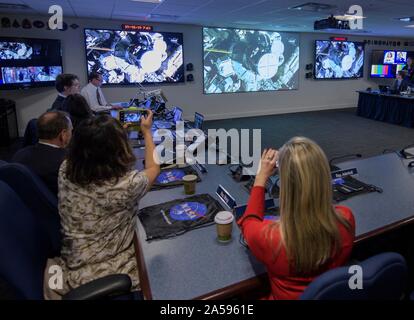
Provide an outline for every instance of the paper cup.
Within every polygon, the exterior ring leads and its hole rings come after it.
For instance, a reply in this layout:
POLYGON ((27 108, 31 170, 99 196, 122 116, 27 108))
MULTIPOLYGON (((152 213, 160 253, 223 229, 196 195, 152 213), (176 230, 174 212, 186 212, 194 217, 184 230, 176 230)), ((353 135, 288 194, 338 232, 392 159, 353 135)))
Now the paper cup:
POLYGON ((232 235, 232 229, 234 217, 232 213, 228 211, 222 211, 217 213, 215 217, 215 221, 217 229, 217 240, 220 242, 227 242, 231 241, 232 235))
POLYGON ((191 195, 195 194, 196 190, 196 185, 198 177, 195 175, 187 175, 182 178, 182 179, 184 183, 184 190, 186 195, 191 195))

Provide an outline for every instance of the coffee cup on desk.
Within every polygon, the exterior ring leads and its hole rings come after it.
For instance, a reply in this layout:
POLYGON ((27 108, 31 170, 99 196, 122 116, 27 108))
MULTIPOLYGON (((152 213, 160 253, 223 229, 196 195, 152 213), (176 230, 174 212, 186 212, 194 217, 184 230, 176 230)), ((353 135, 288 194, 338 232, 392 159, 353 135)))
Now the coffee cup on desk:
POLYGON ((226 243, 232 240, 232 229, 233 225, 234 217, 232 213, 228 211, 221 211, 216 214, 215 219, 216 226, 217 230, 217 239, 219 242, 226 243))
POLYGON ((191 195, 195 194, 196 190, 196 185, 198 177, 195 175, 187 175, 182 178, 182 179, 184 183, 184 190, 186 195, 191 195))

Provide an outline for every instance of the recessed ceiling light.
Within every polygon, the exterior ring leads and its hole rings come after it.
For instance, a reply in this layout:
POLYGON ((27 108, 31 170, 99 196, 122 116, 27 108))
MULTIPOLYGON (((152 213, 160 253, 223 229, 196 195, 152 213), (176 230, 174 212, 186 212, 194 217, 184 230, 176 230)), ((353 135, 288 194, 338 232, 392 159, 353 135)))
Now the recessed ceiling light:
POLYGON ((133 0, 131 1, 138 2, 143 2, 150 3, 154 3, 158 4, 163 2, 163 0, 133 0))
POLYGON ((6 3, 0 3, 0 9, 7 9, 20 10, 24 10, 31 9, 28 5, 24 4, 20 4, 6 3))
POLYGON ((412 25, 408 25, 404 27, 413 28, 414 28, 414 24, 412 25))
POLYGON ((400 18, 395 18, 398 20, 404 22, 409 22, 414 20, 414 17, 402 17, 400 18))
POLYGON ((335 5, 320 3, 311 2, 307 2, 307 3, 302 4, 291 7, 289 7, 289 9, 294 10, 300 10, 313 12, 317 12, 335 9, 338 7, 335 5))

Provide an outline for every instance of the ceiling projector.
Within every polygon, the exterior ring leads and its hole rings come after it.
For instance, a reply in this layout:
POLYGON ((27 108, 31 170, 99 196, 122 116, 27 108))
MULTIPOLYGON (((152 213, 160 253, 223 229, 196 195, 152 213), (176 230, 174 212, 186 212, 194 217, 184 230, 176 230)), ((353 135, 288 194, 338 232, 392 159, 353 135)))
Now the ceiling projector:
POLYGON ((325 19, 314 21, 314 30, 335 29, 350 30, 350 28, 349 21, 336 19, 334 16, 331 16, 325 19))

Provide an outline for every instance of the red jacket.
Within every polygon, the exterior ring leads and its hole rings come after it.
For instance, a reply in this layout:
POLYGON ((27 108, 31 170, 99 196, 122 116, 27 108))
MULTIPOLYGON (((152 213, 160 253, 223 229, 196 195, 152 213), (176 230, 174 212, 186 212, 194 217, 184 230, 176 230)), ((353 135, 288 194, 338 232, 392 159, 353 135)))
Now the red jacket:
POLYGON ((353 215, 349 208, 342 206, 336 206, 335 209, 343 215, 345 219, 349 222, 352 228, 349 231, 345 226, 338 222, 338 227, 340 232, 342 248, 338 252, 330 261, 330 262, 312 276, 305 277, 295 274, 294 270, 289 271, 289 264, 284 246, 282 246, 279 253, 276 257, 272 253, 277 249, 281 239, 281 234, 275 230, 272 246, 269 242, 263 235, 263 229, 273 221, 267 220, 263 220, 264 213, 265 188, 256 186, 252 189, 249 202, 246 211, 243 216, 238 222, 241 228, 244 237, 253 255, 266 266, 271 286, 271 293, 268 300, 279 299, 298 299, 304 290, 315 277, 330 269, 338 267, 347 262, 352 250, 355 234, 355 223, 353 215))

